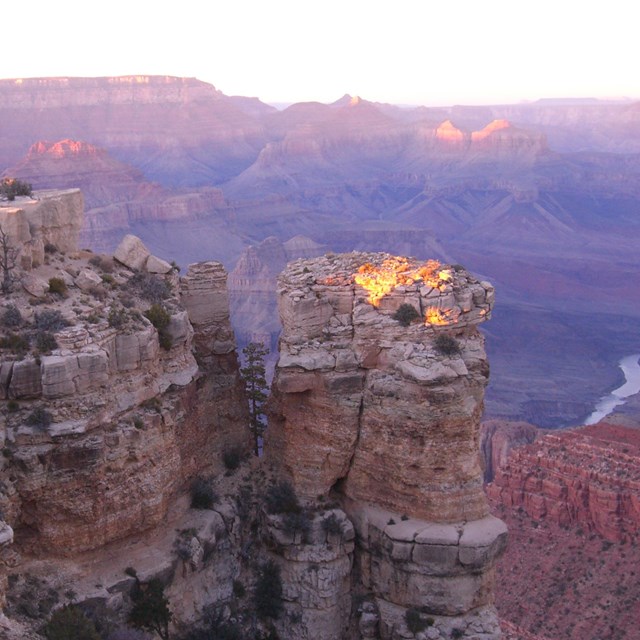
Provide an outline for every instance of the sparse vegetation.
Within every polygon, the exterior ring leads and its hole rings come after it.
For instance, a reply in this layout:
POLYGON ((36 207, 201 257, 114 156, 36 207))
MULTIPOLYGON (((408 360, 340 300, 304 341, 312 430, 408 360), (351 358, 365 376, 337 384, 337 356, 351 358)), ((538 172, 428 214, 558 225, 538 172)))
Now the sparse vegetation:
POLYGON ((42 407, 36 407, 29 415, 26 420, 26 424, 43 431, 47 429, 52 422, 52 415, 47 410, 42 407))
POLYGON ((100 636, 96 630, 95 625, 83 612, 78 606, 68 604, 62 607, 53 613, 43 629, 43 633, 48 640, 100 640, 100 636))
POLYGON ((62 296, 66 296, 68 289, 65 281, 61 278, 54 277, 49 279, 49 293, 56 294, 62 296))
POLYGON ((18 327, 22 324, 23 320, 22 316, 18 308, 15 305, 11 304, 6 306, 3 312, 2 317, 2 322, 3 326, 10 328, 14 328, 18 327))
POLYGON ((13 272, 17 265, 17 261, 19 252, 17 247, 13 246, 10 241, 8 234, 0 227, 0 268, 2 272, 2 280, 1 289, 4 294, 11 292, 14 278, 13 272))
POLYGON ((397 321, 404 327, 409 326, 411 323, 420 318, 420 315, 413 305, 407 303, 403 303, 395 312, 392 317, 397 321))
POLYGON ((330 513, 327 517, 323 519, 322 523, 322 527, 324 531, 327 535, 331 534, 338 535, 342 533, 342 524, 338 518, 336 517, 335 513, 330 513))
POLYGON ((278 619, 283 609, 282 596, 283 592, 280 568, 274 561, 270 560, 260 566, 254 592, 254 603, 257 614, 259 618, 263 619, 267 618, 278 619))
POLYGON ((301 510, 296 512, 289 512, 285 513, 282 519, 282 523, 285 531, 293 537, 301 533, 302 541, 306 543, 311 529, 311 521, 306 511, 301 510))
POLYGON ((235 470, 239 467, 242 460, 242 450, 237 447, 232 447, 224 450, 222 456, 224 465, 227 470, 231 471, 235 470))
POLYGON ((211 484, 211 481, 200 477, 197 477, 193 482, 191 486, 191 507, 195 509, 211 509, 219 497, 215 493, 211 484))
POLYGON ((44 354, 49 353, 58 347, 58 344, 54 336, 51 332, 45 331, 37 331, 36 336, 35 345, 39 353, 44 354))
POLYGON ((438 334, 434 341, 434 345, 438 352, 444 355, 457 355, 462 351, 457 340, 452 336, 445 334, 438 334))
POLYGON ((253 438, 255 456, 259 455, 263 435, 266 427, 263 407, 267 397, 266 373, 264 359, 269 351, 262 343, 250 342, 242 351, 246 365, 240 369, 249 401, 250 429, 253 438))
POLYGON ((427 626, 426 622, 422 620, 421 615, 419 610, 414 607, 408 608, 405 613, 405 622, 407 627, 414 635, 424 630, 427 626))
POLYGON ((295 513, 301 512, 301 508, 296 495, 291 485, 287 481, 282 481, 269 487, 266 492, 265 499, 265 505, 266 509, 269 514, 295 513))
POLYGON ((158 579, 153 579, 145 584, 136 579, 136 583, 132 593, 133 606, 129 616, 129 621, 134 627, 155 633, 163 640, 169 640, 169 624, 172 618, 172 614, 169 608, 169 602, 164 593, 164 587, 158 579))
POLYGON ((44 246, 44 250, 46 254, 52 255, 57 253, 58 249, 57 248, 54 244, 50 243, 46 243, 44 246))
POLYGON ((32 196, 32 186, 31 184, 12 177, 5 177, 0 182, 0 198, 10 201, 14 201, 17 196, 32 196))
POLYGON ((144 299, 155 304, 159 304, 170 296, 171 292, 170 288, 166 281, 157 275, 140 272, 131 277, 128 284, 144 299))
POLYGON ((159 342, 161 347, 167 350, 171 349, 172 344, 172 340, 171 336, 168 332, 168 328, 170 321, 170 316, 168 312, 161 304, 155 303, 148 310, 144 312, 145 318, 146 316, 158 332, 159 342))
POLYGON ((30 350, 30 342, 28 336, 22 334, 18 334, 10 332, 5 336, 0 338, 0 349, 7 349, 12 353, 20 357, 25 355, 30 350))
POLYGON ((69 326, 69 322, 64 318, 59 310, 47 309, 43 311, 35 314, 34 323, 36 329, 43 331, 57 331, 69 326))
POLYGON ((124 308, 120 307, 112 306, 109 313, 108 318, 108 322, 110 327, 118 329, 124 326, 128 318, 128 313, 124 308))

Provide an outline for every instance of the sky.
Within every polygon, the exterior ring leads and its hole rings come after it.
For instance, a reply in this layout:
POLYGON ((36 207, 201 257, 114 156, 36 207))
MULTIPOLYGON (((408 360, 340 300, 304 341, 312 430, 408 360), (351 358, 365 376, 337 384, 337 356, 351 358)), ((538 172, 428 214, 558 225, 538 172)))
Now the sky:
POLYGON ((374 101, 429 105, 509 103, 547 98, 580 97, 616 98, 621 97, 640 98, 640 82, 635 68, 640 51, 635 3, 630 0, 384 0, 153 0, 112 0, 101 2, 70 0, 20 0, 9 28, 5 16, 0 43, 0 78, 153 74, 193 77, 211 83, 227 95, 256 96, 266 102, 285 103, 314 100, 330 103, 346 93, 374 101))

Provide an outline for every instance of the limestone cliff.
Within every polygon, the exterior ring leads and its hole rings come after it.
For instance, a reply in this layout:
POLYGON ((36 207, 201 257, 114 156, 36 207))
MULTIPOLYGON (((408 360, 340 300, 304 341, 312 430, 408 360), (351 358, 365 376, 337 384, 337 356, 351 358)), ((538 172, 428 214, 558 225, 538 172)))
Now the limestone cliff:
MULTIPOLYGON (((492 604, 493 562, 504 546, 506 528, 500 521, 489 516, 478 455, 479 421, 488 371, 482 338, 475 326, 490 316, 494 298, 493 286, 476 279, 461 268, 379 254, 352 253, 290 263, 279 279, 279 307, 283 330, 273 387, 266 449, 272 460, 292 482, 297 494, 311 504, 329 498, 337 500, 355 527, 356 539, 352 573, 353 587, 370 597, 368 606, 360 609, 359 637, 414 637, 407 627, 407 611, 423 616, 422 629, 431 623, 430 638, 448 637, 457 628, 462 637, 497 638, 500 634, 492 604)), ((350 621, 342 618, 343 634, 350 621)), ((343 636, 329 633, 321 637, 338 638, 343 636)))
MULTIPOLYGON (((113 257, 77 250, 77 239, 82 217, 82 198, 78 191, 36 194, 38 199, 0 208, 0 216, 12 248, 18 249, 20 259, 12 270, 11 286, 0 304, 0 445, 3 449, 0 468, 0 559, 17 577, 33 557, 52 562, 50 572, 59 573, 61 557, 77 559, 83 552, 103 553, 107 545, 147 532, 159 531, 170 510, 175 511, 195 477, 209 477, 223 468, 222 451, 232 448, 241 454, 249 449, 246 408, 230 323, 224 267, 216 262, 193 264, 181 280, 171 265, 152 255, 136 237, 126 236, 113 257)), ((3 568, 0 584, 0 604, 4 597, 6 573, 3 568)), ((203 523, 204 532, 214 525, 203 523)))

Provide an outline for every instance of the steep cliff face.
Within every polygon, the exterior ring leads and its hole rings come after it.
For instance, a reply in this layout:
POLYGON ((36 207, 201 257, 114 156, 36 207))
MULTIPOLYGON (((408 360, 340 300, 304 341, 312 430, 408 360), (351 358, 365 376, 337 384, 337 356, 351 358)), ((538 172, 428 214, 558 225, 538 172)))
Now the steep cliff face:
POLYGON ((561 526, 579 527, 597 533, 610 542, 636 541, 640 527, 640 477, 638 467, 640 456, 640 442, 636 430, 612 425, 600 424, 595 427, 587 427, 546 434, 532 444, 521 447, 512 452, 506 464, 497 470, 493 483, 487 487, 487 493, 494 502, 509 508, 523 508, 529 516, 536 520, 547 519, 561 526))
POLYGON ((0 226, 8 238, 9 244, 18 251, 20 267, 29 271, 33 264, 42 264, 45 256, 45 245, 50 244, 62 251, 77 251, 79 232, 82 228, 84 200, 81 193, 77 188, 63 191, 51 191, 45 190, 34 192, 33 198, 21 197, 10 203, 0 203, 0 226))
POLYGON ((3 445, 1 506, 4 516, 14 529, 16 546, 29 556, 72 556, 153 528, 162 522, 172 504, 195 477, 220 471, 223 448, 247 449, 246 407, 235 354, 235 339, 230 325, 225 270, 215 262, 191 265, 182 283, 170 264, 152 255, 136 237, 126 236, 114 257, 77 251, 77 238, 82 211, 79 191, 57 194, 38 194, 39 200, 0 210, 13 247, 19 248, 23 260, 14 268, 11 291, 2 297, 0 355, 0 434, 3 445))
POLYGON ((291 480, 298 494, 312 504, 328 496, 338 500, 356 528, 354 585, 371 596, 371 609, 361 610, 363 627, 382 638, 408 637, 405 616, 407 610, 423 611, 436 619, 434 632, 446 637, 455 628, 468 637, 498 637, 499 630, 491 604, 493 561, 503 548, 506 530, 501 522, 488 514, 478 456, 479 421, 488 371, 482 338, 475 326, 490 316, 494 293, 490 283, 480 282, 461 268, 398 258, 389 255, 352 253, 290 263, 279 279, 278 297, 283 330, 280 342, 280 357, 273 382, 267 453, 291 480))
POLYGON ((480 447, 484 468, 484 483, 492 482, 499 469, 506 464, 512 450, 520 446, 534 442, 541 432, 537 427, 525 422, 513 422, 497 420, 483 421, 481 426, 480 447))

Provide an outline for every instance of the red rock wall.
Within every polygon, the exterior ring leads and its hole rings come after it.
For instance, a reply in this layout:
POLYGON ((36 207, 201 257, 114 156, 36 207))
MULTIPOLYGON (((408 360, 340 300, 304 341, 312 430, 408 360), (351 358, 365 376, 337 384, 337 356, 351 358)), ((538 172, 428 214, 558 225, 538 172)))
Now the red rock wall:
POLYGON ((604 424, 563 431, 545 435, 532 444, 518 448, 511 454, 506 465, 497 470, 494 482, 486 488, 491 499, 508 507, 521 507, 534 519, 546 518, 562 526, 579 526, 598 533, 611 542, 636 539, 640 530, 640 433, 635 430, 604 424))

